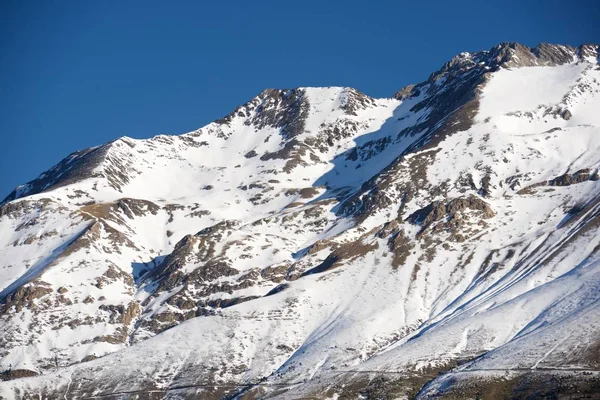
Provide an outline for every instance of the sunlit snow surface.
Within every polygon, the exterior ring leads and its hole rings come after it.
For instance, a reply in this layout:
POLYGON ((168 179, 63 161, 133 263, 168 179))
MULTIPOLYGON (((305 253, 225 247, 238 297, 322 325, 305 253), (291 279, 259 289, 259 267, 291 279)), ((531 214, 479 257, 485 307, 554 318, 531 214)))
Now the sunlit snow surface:
MULTIPOLYGON (((435 201, 465 196, 465 189, 454 183, 469 175, 478 194, 483 177, 488 176, 490 191, 484 199, 495 214, 477 234, 459 243, 449 241, 424 262, 422 245, 417 245, 400 266, 394 269, 386 239, 372 235, 360 240, 378 247, 334 269, 285 282, 289 287, 274 295, 264 296, 277 285, 266 280, 237 292, 212 294, 210 299, 255 296, 259 298, 223 309, 216 315, 192 318, 155 336, 150 332, 127 332, 134 340, 119 344, 92 341, 95 336, 112 334, 113 325, 104 322, 30 333, 31 310, 24 310, 19 319, 4 323, 1 330, 23 344, 2 353, 1 365, 41 371, 38 360, 61 354, 66 366, 39 377, 0 383, 0 396, 16 397, 14 389, 41 391, 45 388, 69 388, 70 383, 92 376, 98 393, 143 389, 150 380, 159 388, 207 383, 252 383, 264 378, 268 383, 297 385, 298 394, 309 393, 316 379, 332 380, 343 371, 400 371, 440 365, 451 359, 477 359, 458 368, 467 371, 554 367, 587 367, 579 355, 583 343, 597 343, 600 330, 600 288, 599 181, 589 180, 568 186, 538 186, 525 193, 518 190, 584 169, 596 172, 600 166, 600 73, 597 64, 582 62, 560 66, 501 69, 489 77, 479 98, 479 110, 472 128, 448 136, 441 142, 425 173, 430 186, 449 184, 443 197, 421 193, 407 203, 403 218, 435 201), (68 366, 89 354, 108 355, 90 362, 68 366), (575 205, 590 204, 577 215, 568 214, 575 205), (510 188, 511 178, 520 176, 520 183, 510 188), (567 120, 560 115, 565 109, 573 115, 567 120), (209 368, 220 370, 209 378, 209 368)), ((299 141, 318 134, 328 123, 356 122, 356 132, 321 151, 300 155, 305 164, 286 173, 272 174, 284 167, 286 159, 261 159, 261 155, 279 151, 285 146, 276 128, 247 126, 245 117, 235 117, 225 127, 213 124, 180 137, 162 136, 147 140, 122 139, 111 144, 109 154, 129 167, 130 179, 117 191, 102 178, 93 178, 25 198, 54 200, 46 209, 26 214, 22 219, 0 218, 0 288, 5 290, 34 272, 55 291, 65 285, 74 304, 64 308, 68 318, 97 312, 99 304, 121 304, 148 299, 154 282, 141 282, 131 290, 117 281, 99 289, 93 284, 109 262, 133 277, 138 267, 170 254, 180 239, 224 220, 240 221, 227 241, 241 241, 249 249, 218 246, 241 274, 254 268, 295 262, 319 239, 345 243, 397 217, 397 201, 361 221, 336 214, 337 201, 326 204, 320 229, 299 229, 308 221, 292 212, 311 209, 318 200, 333 198, 336 190, 354 191, 389 164, 417 138, 410 136, 393 141, 373 158, 350 160, 344 153, 367 142, 395 135, 425 118, 429 109, 411 110, 421 98, 377 99, 351 116, 341 109, 350 93, 348 88, 306 88, 310 112, 299 141), (93 245, 56 259, 62 247, 92 223, 80 211, 87 202, 107 203, 126 197, 149 200, 160 206, 175 204, 189 207, 169 213, 164 209, 138 217, 106 222, 129 238, 134 244, 109 253, 109 228, 103 227, 93 245), (255 183, 273 187, 257 205, 250 200, 258 192, 243 187, 255 183), (60 233, 30 244, 14 246, 14 242, 55 230, 60 233), (311 198, 285 194, 287 190, 319 186, 311 198), (191 216, 192 206, 211 213, 191 216), (89 296, 107 299, 87 304, 82 301, 89 296), (35 218, 43 222, 28 227, 26 221, 35 218)), ((169 308, 164 302, 182 288, 157 294, 137 318, 148 318, 169 308)), ((330 252, 322 250, 307 257, 306 269, 317 266, 330 252)), ((399 225, 413 239, 420 228, 404 220, 399 225)), ((182 269, 187 274, 199 266, 189 263, 182 269)), ((48 328, 54 322, 42 319, 48 328)))

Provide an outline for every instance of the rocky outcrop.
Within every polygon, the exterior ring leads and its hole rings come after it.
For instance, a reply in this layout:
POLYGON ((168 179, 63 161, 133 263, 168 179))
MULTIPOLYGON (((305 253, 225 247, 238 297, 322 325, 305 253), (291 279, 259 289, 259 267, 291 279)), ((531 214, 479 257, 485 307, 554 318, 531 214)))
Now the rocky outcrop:
POLYGON ((360 238, 353 242, 339 245, 333 252, 329 254, 325 260, 315 267, 308 270, 300 276, 303 276, 320 273, 331 270, 355 259, 363 257, 368 253, 373 251, 378 248, 378 244, 375 242, 369 242, 368 239, 370 235, 360 236, 360 238))
POLYGON ((593 172, 589 169, 582 169, 570 174, 566 173, 548 181, 548 186, 567 186, 583 182, 589 180, 595 181, 599 179, 598 171, 593 172))
POLYGON ((29 377, 33 377, 38 375, 39 374, 34 371, 23 369, 9 369, 11 370, 7 370, 0 373, 0 380, 5 381, 22 378, 29 377))
POLYGON ((0 299, 0 315, 8 312, 14 308, 14 312, 18 313, 25 308, 35 308, 37 300, 53 292, 52 288, 47 283, 40 281, 34 281, 18 288, 14 291, 8 294, 4 299, 0 299))
POLYGON ((302 89, 285 90, 267 89, 262 92, 254 99, 244 105, 240 106, 233 112, 222 119, 217 121, 218 124, 227 124, 231 122, 234 117, 248 118, 246 124, 255 126, 258 130, 268 126, 280 129, 281 135, 284 139, 291 139, 301 134, 304 130, 304 124, 308 114, 309 106, 302 89))
POLYGON ((49 206, 57 204, 50 199, 43 198, 35 201, 24 200, 16 202, 6 202, 0 206, 0 218, 5 217, 16 219, 34 211, 42 211, 48 208, 49 206))
MULTIPOLYGON (((15 191, 0 208, 0 232, 10 232, 5 253, 0 252, 0 272, 16 283, 5 289, 0 318, 0 359, 32 363, 43 376, 27 382, 34 394, 44 393, 35 382, 65 382, 57 396, 50 388, 47 397, 135 396, 176 394, 196 398, 218 386, 219 397, 287 395, 303 399, 313 396, 416 396, 424 385, 464 363, 482 362, 539 334, 597 332, 593 306, 575 313, 597 294, 595 256, 598 251, 597 155, 588 149, 598 148, 593 125, 578 102, 594 101, 598 81, 590 60, 597 56, 598 46, 525 46, 507 42, 484 52, 459 54, 424 81, 399 90, 392 99, 375 99, 350 88, 267 90, 223 119, 181 137, 160 135, 148 140, 123 139, 72 156, 35 181, 15 191), (511 132, 495 115, 482 122, 476 117, 486 97, 487 84, 498 69, 568 64, 581 76, 558 103, 502 114, 532 132, 511 132), (565 320, 586 330, 554 329, 565 320), (50 194, 23 199, 18 197, 55 189, 50 194), (546 171, 568 171, 549 179, 546 171), (70 365, 67 385, 61 368, 70 365), (142 359, 141 371, 130 367, 142 359), (380 371, 394 371, 392 379, 380 371)), ((590 342, 590 336, 575 339, 557 335, 537 341, 557 351, 537 353, 533 345, 509 354, 533 372, 532 365, 554 366, 560 357, 595 368, 593 351, 566 345, 590 342)))
POLYGON ((4 204, 15 199, 53 189, 59 187, 74 183, 87 178, 99 176, 94 170, 104 161, 111 144, 106 145, 75 152, 66 157, 55 166, 30 182, 17 188, 4 199, 1 204, 4 204))
POLYGON ((432 233, 446 231, 451 233, 450 239, 461 242, 465 240, 463 229, 466 225, 470 225, 480 223, 485 219, 492 218, 495 214, 488 203, 475 196, 469 196, 467 197, 452 199, 446 202, 440 201, 435 201, 423 208, 416 211, 407 217, 407 221, 413 224, 422 226, 418 236, 421 237, 428 231, 432 233), (474 212, 478 219, 472 219, 467 212, 474 212))
POLYGON ((535 193, 535 189, 543 187, 554 186, 562 187, 580 183, 587 181, 595 181, 600 180, 600 176, 598 170, 593 171, 591 168, 584 168, 572 173, 566 173, 549 180, 535 183, 524 187, 518 190, 516 194, 523 195, 535 193))

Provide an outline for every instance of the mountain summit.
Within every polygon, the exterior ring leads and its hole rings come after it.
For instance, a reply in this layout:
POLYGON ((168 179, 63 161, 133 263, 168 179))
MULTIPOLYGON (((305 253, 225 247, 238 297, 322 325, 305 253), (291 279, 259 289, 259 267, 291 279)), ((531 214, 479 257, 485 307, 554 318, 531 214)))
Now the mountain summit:
POLYGON ((467 398, 497 392, 509 395, 560 395, 600 393, 600 66, 598 45, 566 46, 542 44, 534 48, 505 42, 484 52, 459 54, 423 82, 400 89, 392 98, 376 99, 349 87, 267 89, 223 118, 188 134, 139 140, 124 137, 104 145, 73 153, 29 183, 19 186, 0 203, 0 377, 0 396, 8 398, 267 398, 467 398))

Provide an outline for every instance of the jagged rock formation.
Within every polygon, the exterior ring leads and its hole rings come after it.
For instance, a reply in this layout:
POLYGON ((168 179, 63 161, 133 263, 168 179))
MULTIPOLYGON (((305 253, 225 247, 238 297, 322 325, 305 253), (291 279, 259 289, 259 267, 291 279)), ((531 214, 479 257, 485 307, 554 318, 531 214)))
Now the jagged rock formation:
MULTIPOLYGON (((0 379, 0 395, 9 398, 110 396, 123 399, 134 395, 180 398, 315 398, 480 396, 482 382, 509 397, 530 381, 533 395, 553 379, 572 382, 572 388, 598 394, 600 230, 600 71, 597 45, 573 47, 543 44, 533 48, 507 42, 482 53, 461 53, 423 82, 402 89, 389 99, 375 99, 350 88, 268 89, 227 116, 196 131, 179 136, 162 135, 146 140, 123 139, 72 154, 36 179, 14 190, 0 205, 0 379)), ((555 393, 569 394, 570 387, 558 385, 555 393)))

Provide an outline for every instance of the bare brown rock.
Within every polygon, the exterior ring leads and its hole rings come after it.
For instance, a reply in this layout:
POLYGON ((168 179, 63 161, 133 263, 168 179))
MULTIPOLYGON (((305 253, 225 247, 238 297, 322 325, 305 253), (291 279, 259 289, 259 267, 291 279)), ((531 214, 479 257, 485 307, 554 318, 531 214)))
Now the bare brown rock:
POLYGON ((553 186, 567 186, 583 182, 592 179, 593 175, 590 169, 586 168, 587 169, 582 169, 575 172, 571 174, 566 173, 553 179, 548 182, 548 185, 553 186))
POLYGON ((23 378, 28 377, 33 377, 38 375, 38 373, 34 371, 23 369, 10 369, 0 373, 0 380, 3 381, 7 381, 15 379, 23 378))
POLYGON ((4 299, 0 309, 1 313, 5 313, 13 307, 15 307, 16 312, 20 312, 24 308, 30 308, 34 306, 34 301, 43 297, 44 296, 53 292, 51 288, 42 282, 38 281, 35 281, 20 287, 11 293, 4 299))
POLYGON ((125 309, 122 314, 121 321, 124 325, 129 325, 134 318, 138 315, 140 308, 138 303, 134 301, 133 301, 129 303, 125 309))

